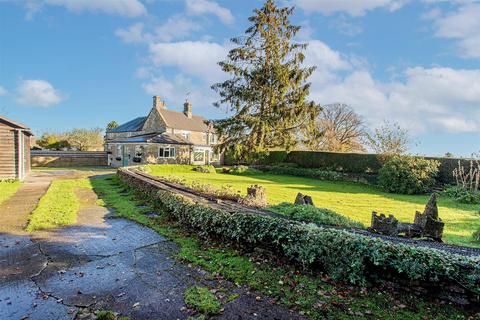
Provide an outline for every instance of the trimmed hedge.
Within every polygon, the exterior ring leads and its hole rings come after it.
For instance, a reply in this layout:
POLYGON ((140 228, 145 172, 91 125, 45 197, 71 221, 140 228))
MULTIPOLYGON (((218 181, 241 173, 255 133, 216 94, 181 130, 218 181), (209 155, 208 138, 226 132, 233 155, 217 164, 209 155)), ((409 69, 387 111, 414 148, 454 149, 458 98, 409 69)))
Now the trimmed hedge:
POLYGON ((359 228, 363 229, 366 227, 361 223, 356 221, 325 208, 320 208, 310 205, 297 205, 285 202, 267 207, 266 209, 275 213, 283 214, 293 220, 302 222, 336 226, 340 227, 355 228, 359 228))
MULTIPOLYGON (((268 155, 257 162, 257 164, 266 165, 277 165, 281 163, 291 163, 304 168, 316 168, 328 171, 336 171, 344 173, 363 173, 376 174, 382 166, 382 155, 374 154, 348 153, 327 152, 317 151, 293 151, 289 153, 285 151, 270 151, 268 155)), ((436 160, 440 162, 439 172, 436 181, 441 184, 446 185, 455 183, 452 173, 454 169, 458 167, 458 160, 467 169, 470 165, 470 160, 466 159, 450 158, 423 157, 428 160, 436 160)), ((225 165, 231 165, 240 164, 232 155, 227 153, 225 156, 225 165)))
POLYGON ((213 237, 248 247, 260 246, 268 248, 305 267, 319 268, 335 279, 363 285, 372 280, 388 279, 399 282, 424 283, 428 287, 436 285, 454 285, 465 290, 477 299, 480 294, 480 259, 466 257, 432 249, 392 243, 376 238, 366 237, 341 230, 321 228, 317 226, 243 212, 231 213, 198 204, 186 198, 161 189, 124 169, 120 169, 117 174, 126 183, 146 195, 168 215, 185 227, 196 232, 201 236, 213 237))
POLYGON ((320 168, 327 170, 350 173, 377 173, 382 165, 381 156, 374 154, 341 153, 329 152, 298 151, 292 151, 287 155, 286 162, 295 163, 299 166, 305 168, 320 168))

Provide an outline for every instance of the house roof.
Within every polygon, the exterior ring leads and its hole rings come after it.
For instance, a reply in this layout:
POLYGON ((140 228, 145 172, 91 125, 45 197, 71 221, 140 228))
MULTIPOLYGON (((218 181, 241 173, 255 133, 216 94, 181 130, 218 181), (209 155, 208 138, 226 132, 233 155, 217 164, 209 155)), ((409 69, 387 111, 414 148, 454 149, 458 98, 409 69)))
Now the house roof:
POLYGON ((176 129, 201 132, 205 132, 209 131, 209 126, 205 123, 206 119, 200 116, 193 115, 191 118, 187 117, 184 113, 164 108, 158 108, 157 106, 157 110, 163 119, 166 123, 167 127, 176 129))
POLYGON ((139 117, 135 119, 134 119, 119 126, 115 128, 108 130, 107 132, 111 133, 120 132, 128 132, 141 131, 144 124, 147 118, 148 117, 139 117))
POLYGON ((26 130, 30 135, 34 135, 31 132, 30 128, 22 124, 5 117, 0 115, 0 122, 3 122, 10 126, 14 128, 26 130))
POLYGON ((176 134, 168 133, 164 132, 166 133, 156 134, 139 135, 127 138, 123 138, 110 141, 108 143, 149 143, 170 144, 174 144, 193 145, 181 136, 176 134))

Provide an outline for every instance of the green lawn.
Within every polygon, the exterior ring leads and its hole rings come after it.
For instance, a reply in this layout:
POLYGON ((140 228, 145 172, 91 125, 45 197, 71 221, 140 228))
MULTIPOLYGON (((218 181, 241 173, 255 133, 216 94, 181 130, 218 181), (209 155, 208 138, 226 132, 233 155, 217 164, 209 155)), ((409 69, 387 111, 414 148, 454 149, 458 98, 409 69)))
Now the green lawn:
POLYGON ((21 183, 18 181, 0 181, 0 204, 9 198, 17 191, 20 186, 21 183))
MULTIPOLYGON (((193 171, 191 166, 171 165, 150 165, 146 168, 150 174, 169 176, 185 179, 187 183, 198 182, 207 183, 219 188, 223 186, 229 185, 245 194, 247 187, 253 184, 259 184, 267 189, 268 204, 276 204, 284 202, 293 202, 297 193, 300 192, 311 195, 316 206, 333 210, 354 220, 361 222, 366 226, 370 225, 372 211, 393 214, 402 222, 413 222, 415 211, 423 211, 429 195, 401 195, 386 193, 375 187, 352 182, 324 181, 308 178, 267 174, 262 173, 253 175, 243 174, 236 175, 219 173, 215 174, 203 173, 193 171)), ((448 243, 476 247, 480 247, 479 243, 473 242, 472 233, 480 228, 480 206, 460 204, 451 199, 442 197, 438 201, 440 216, 445 223, 444 241, 448 243)))
POLYGON ((57 180, 53 181, 46 194, 41 199, 36 209, 31 213, 28 225, 27 226, 27 231, 39 230, 74 224, 77 220, 77 216, 80 206, 80 202, 75 194, 75 190, 79 188, 92 188, 89 179, 67 179, 65 180, 57 180))

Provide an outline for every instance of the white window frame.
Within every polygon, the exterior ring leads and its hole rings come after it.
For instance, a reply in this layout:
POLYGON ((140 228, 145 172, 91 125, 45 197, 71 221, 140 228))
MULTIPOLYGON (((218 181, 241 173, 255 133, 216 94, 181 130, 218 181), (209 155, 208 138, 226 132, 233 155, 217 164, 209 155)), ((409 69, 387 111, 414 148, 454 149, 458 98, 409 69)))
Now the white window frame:
POLYGON ((187 140, 190 140, 190 133, 192 132, 188 131, 182 131, 181 135, 183 135, 181 136, 187 140))
POLYGON ((158 150, 158 157, 161 158, 175 158, 176 156, 176 148, 174 147, 159 147, 158 150), (166 151, 168 151, 168 156, 165 156, 166 151), (162 151, 162 156, 161 154, 162 151))
POLYGON ((209 143, 211 144, 215 144, 217 142, 217 138, 215 134, 211 133, 210 135, 210 139, 209 143))

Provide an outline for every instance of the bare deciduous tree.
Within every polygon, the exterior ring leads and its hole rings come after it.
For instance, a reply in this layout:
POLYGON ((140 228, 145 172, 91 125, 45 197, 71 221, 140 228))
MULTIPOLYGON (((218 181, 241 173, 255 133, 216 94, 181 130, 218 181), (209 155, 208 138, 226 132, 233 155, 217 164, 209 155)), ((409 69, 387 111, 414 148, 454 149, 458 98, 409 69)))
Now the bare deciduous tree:
POLYGON ((394 154, 402 154, 406 153, 408 149, 411 142, 411 139, 407 130, 401 127, 398 123, 385 120, 381 126, 375 129, 373 133, 366 135, 366 141, 367 145, 371 148, 374 153, 389 155, 394 154))
POLYGON ((310 150, 345 152, 353 152, 358 151, 363 152, 364 148, 362 144, 362 139, 365 135, 364 123, 361 117, 356 113, 346 104, 332 104, 324 106, 315 123, 316 127, 315 133, 308 130, 304 130, 304 136, 305 144, 310 150))
POLYGON ((66 134, 67 140, 71 147, 76 149, 80 151, 92 151, 101 150, 103 145, 103 141, 102 130, 101 128, 94 128, 92 129, 74 129, 66 134))

